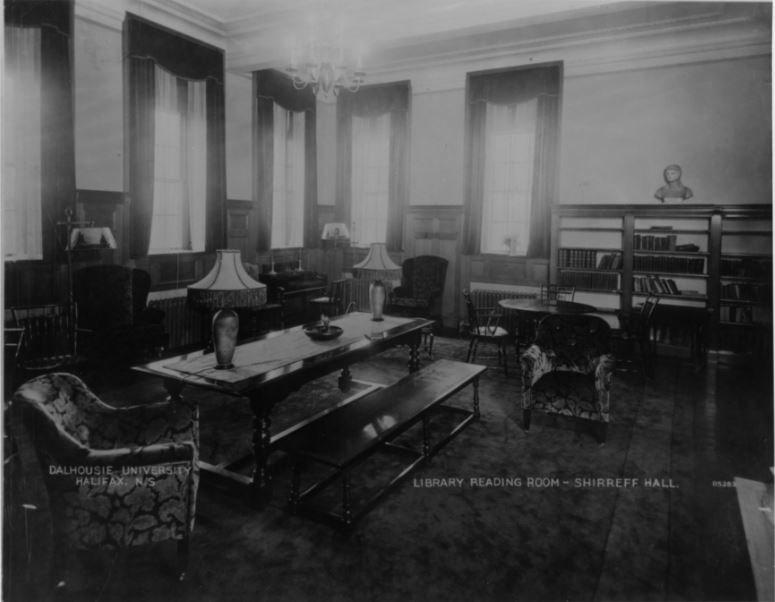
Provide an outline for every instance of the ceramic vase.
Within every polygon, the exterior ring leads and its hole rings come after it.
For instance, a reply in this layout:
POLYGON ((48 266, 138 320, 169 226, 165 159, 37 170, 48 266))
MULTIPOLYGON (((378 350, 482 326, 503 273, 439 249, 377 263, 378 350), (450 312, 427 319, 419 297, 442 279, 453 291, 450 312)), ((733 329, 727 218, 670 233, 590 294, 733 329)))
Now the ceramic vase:
POLYGON ((373 321, 383 321, 383 313, 386 297, 386 288, 382 281, 376 280, 369 285, 369 298, 373 321))
POLYGON ((237 313, 230 309, 221 309, 214 315, 212 325, 212 337, 216 361, 216 369, 229 369, 234 367, 232 362, 235 351, 238 336, 239 324, 239 319, 237 313))

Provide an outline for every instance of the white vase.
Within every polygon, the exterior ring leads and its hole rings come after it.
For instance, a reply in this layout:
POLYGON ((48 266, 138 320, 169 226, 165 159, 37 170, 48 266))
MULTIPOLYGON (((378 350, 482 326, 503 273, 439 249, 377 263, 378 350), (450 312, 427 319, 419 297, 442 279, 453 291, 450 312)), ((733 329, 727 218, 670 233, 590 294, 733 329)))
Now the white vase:
POLYGON ((383 313, 386 297, 386 287, 380 280, 376 280, 369 285, 369 298, 373 321, 383 321, 383 313))

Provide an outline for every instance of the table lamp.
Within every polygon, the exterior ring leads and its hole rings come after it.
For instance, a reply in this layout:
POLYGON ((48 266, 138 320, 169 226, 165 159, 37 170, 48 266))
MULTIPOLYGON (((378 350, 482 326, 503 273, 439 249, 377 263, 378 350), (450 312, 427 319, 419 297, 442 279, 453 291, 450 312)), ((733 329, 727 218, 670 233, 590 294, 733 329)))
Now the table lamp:
POLYGON ((344 246, 348 244, 349 240, 349 231, 345 223, 326 223, 323 228, 321 238, 325 241, 332 241, 335 249, 340 242, 344 246))
POLYGON ((365 260, 353 266, 354 276, 371 281, 369 288, 369 301, 374 321, 382 321, 385 302, 387 292, 384 281, 401 280, 401 267, 395 264, 388 255, 385 243, 373 243, 365 260))
POLYGON ((243 267, 239 250, 229 249, 216 250, 216 261, 211 271, 198 282, 187 287, 187 296, 189 304, 193 307, 209 310, 216 310, 212 322, 212 340, 216 358, 216 369, 229 369, 233 367, 232 361, 239 331, 239 317, 234 309, 252 307, 265 304, 267 299, 266 285, 251 278, 243 267))

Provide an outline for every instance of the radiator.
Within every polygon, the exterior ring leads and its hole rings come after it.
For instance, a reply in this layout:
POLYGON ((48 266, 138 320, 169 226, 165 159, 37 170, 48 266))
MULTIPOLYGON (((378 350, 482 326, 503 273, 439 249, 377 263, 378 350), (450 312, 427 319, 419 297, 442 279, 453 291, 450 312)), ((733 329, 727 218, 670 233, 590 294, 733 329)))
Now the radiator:
MULTIPOLYGON (((532 292, 499 290, 495 289, 475 289, 470 291, 471 298, 474 305, 477 309, 481 309, 488 308, 497 310, 501 309, 497 302, 504 299, 525 299, 536 298, 537 294, 532 292)), ((505 310, 500 310, 502 317, 500 321, 500 325, 510 332, 524 331, 524 325, 519 324, 520 317, 516 312, 505 310)), ((465 315, 463 323, 467 323, 468 319, 465 315)), ((462 323, 458 328, 465 328, 462 323)), ((464 316, 466 311, 463 305, 464 316)))
POLYGON ((156 308, 165 312, 164 324, 169 336, 169 349, 175 349, 183 347, 200 345, 207 337, 206 331, 209 327, 209 319, 200 311, 193 310, 188 307, 186 296, 174 296, 165 298, 160 298, 149 301, 149 307, 156 308))

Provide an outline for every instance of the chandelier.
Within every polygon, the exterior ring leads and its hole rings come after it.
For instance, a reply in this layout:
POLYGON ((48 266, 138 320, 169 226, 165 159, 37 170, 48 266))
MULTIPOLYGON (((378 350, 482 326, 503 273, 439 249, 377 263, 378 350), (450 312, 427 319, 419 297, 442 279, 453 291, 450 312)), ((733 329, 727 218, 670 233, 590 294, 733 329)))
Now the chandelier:
POLYGON ((290 66, 286 69, 292 79, 295 90, 300 90, 310 86, 317 97, 324 99, 331 99, 337 96, 341 88, 356 93, 365 80, 366 75, 362 67, 362 59, 359 53, 357 60, 347 60, 345 50, 342 44, 311 41, 301 53, 294 49, 291 55, 290 66))

